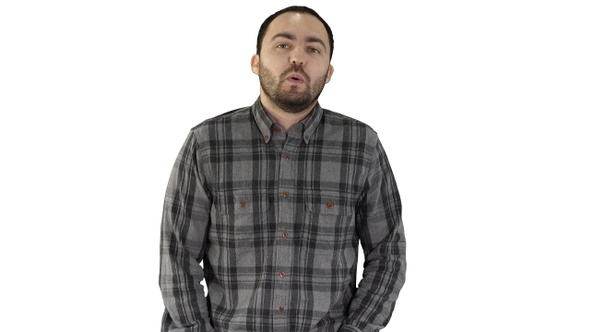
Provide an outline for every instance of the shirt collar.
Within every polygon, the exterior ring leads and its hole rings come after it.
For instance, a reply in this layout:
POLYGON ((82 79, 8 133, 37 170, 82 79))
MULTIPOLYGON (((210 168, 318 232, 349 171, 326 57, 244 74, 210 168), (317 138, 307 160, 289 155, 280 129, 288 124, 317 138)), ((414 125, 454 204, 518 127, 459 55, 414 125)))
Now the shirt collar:
MULTIPOLYGON (((272 136, 272 130, 274 122, 264 109, 261 103, 260 97, 258 97, 252 108, 252 112, 256 123, 266 143, 268 143, 272 136)), ((306 144, 308 144, 312 137, 312 135, 319 124, 323 115, 323 110, 318 101, 315 106, 307 117, 302 121, 303 127, 303 138, 306 144)))

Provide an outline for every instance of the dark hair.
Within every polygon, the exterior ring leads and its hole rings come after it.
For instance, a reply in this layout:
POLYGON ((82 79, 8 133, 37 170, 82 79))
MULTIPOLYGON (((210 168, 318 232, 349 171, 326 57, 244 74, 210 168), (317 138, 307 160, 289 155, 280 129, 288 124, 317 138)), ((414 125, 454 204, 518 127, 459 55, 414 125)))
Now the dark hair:
POLYGON ((309 14, 317 18, 324 26, 327 32, 329 37, 330 51, 330 59, 332 58, 334 47, 334 41, 332 31, 326 21, 314 10, 308 7, 304 6, 290 6, 276 12, 267 18, 262 24, 258 32, 256 50, 256 54, 260 55, 262 45, 262 41, 268 29, 268 27, 272 22, 273 20, 282 14, 290 12, 303 13, 309 14))

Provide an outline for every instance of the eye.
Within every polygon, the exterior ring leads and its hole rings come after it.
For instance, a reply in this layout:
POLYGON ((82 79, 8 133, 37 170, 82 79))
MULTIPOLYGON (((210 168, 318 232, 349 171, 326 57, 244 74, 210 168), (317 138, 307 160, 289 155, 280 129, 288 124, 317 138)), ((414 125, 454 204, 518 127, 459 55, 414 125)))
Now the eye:
POLYGON ((281 49, 285 49, 288 48, 288 45, 284 44, 281 44, 277 45, 277 48, 281 49))

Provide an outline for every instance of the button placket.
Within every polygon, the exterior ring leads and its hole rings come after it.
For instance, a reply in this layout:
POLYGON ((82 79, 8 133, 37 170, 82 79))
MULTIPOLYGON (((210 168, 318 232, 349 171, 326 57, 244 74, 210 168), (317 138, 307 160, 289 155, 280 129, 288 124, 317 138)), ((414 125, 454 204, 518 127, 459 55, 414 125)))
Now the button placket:
MULTIPOLYGON (((294 219, 295 203, 298 199, 299 191, 292 186, 296 181, 297 167, 299 163, 295 159, 295 155, 302 141, 300 136, 296 137, 287 136, 285 144, 280 147, 278 157, 279 168, 277 192, 278 199, 277 204, 277 225, 278 231, 276 235, 278 238, 275 248, 274 263, 274 270, 276 281, 276 286, 273 298, 273 307, 277 308, 276 315, 277 323, 283 324, 286 318, 287 308, 286 306, 290 301, 291 292, 288 271, 294 260, 293 248, 291 246, 292 228, 295 222, 294 219)), ((285 135, 281 132, 276 135, 285 135)))

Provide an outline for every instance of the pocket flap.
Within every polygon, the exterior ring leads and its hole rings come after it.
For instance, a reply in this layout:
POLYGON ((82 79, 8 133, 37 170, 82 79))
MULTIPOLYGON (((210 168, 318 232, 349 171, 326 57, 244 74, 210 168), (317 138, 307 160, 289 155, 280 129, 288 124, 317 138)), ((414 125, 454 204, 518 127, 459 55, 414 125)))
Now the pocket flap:
POLYGON ((307 210, 314 213, 330 215, 351 215, 354 211, 354 205, 348 202, 344 199, 337 197, 333 197, 321 196, 323 197, 318 197, 308 200, 306 203, 307 210))
POLYGON ((268 197, 265 195, 252 196, 254 195, 229 195, 224 197, 220 197, 215 204, 221 214, 229 215, 244 214, 261 213, 268 210, 268 197))

